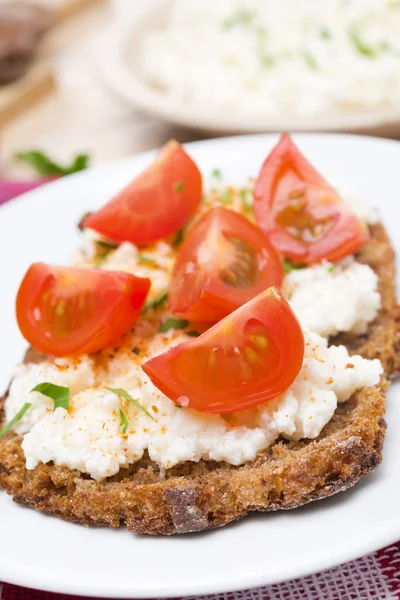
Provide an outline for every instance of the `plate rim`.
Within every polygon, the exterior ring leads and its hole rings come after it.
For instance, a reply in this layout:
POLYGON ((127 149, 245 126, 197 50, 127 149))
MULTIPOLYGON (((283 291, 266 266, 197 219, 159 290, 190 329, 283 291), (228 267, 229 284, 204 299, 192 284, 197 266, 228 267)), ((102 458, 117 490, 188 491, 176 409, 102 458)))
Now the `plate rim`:
MULTIPOLYGON (((135 592, 125 585, 116 591, 93 588, 92 584, 83 584, 82 580, 76 584, 69 582, 67 577, 59 584, 48 579, 49 570, 42 571, 38 574, 29 572, 18 573, 17 566, 10 568, 0 560, 0 580, 13 584, 58 593, 77 594, 87 596, 95 595, 100 598, 154 598, 214 594, 230 591, 245 590, 302 577, 331 568, 366 555, 392 543, 397 542, 400 537, 400 517, 398 521, 393 521, 389 532, 388 525, 372 535, 367 532, 356 553, 354 548, 334 552, 328 561, 325 556, 318 561, 314 559, 307 569, 302 565, 296 569, 292 565, 290 577, 282 573, 272 579, 261 573, 257 578, 250 574, 241 578, 239 574, 229 588, 221 581, 220 585, 209 584, 205 580, 199 588, 198 582, 181 587, 179 583, 170 584, 162 594, 149 590, 136 588, 135 592)), ((44 187, 49 191, 49 186, 55 190, 60 186, 65 186, 68 182, 89 176, 90 178, 95 177, 96 173, 108 169, 113 170, 119 165, 140 160, 149 160, 154 153, 153 149, 103 165, 97 166, 63 179, 47 183, 41 188, 37 188, 21 195, 16 199, 1 206, 0 211, 14 211, 19 204, 36 196, 40 197, 44 187)), ((346 134, 318 133, 301 133, 294 136, 300 142, 315 139, 333 139, 344 142, 352 140, 369 144, 396 147, 400 150, 400 141, 346 134)), ((265 139, 272 142, 278 136, 274 134, 253 134, 192 142, 183 145, 190 151, 191 148, 206 147, 211 144, 215 146, 240 142, 250 142, 254 139, 265 139)))

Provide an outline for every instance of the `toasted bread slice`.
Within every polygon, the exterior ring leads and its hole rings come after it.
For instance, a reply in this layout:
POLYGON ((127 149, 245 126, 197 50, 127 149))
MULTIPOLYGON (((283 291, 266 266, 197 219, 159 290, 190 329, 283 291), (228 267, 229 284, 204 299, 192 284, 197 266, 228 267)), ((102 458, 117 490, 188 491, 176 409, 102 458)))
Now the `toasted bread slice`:
MULTIPOLYGON (((350 487, 380 464, 386 425, 384 420, 387 379, 383 377, 380 386, 362 389, 338 407, 334 416, 317 439, 292 442, 280 440, 251 463, 241 466, 235 466, 210 461, 188 462, 167 471, 165 478, 161 478, 157 466, 148 459, 143 459, 128 469, 121 469, 120 474, 98 483, 80 472, 48 464, 41 464, 31 471, 26 470, 20 436, 11 434, 0 439, 0 485, 18 502, 76 523, 117 527, 124 523, 132 533, 165 534, 193 532, 220 527, 253 511, 267 511, 294 508, 314 500, 324 498, 350 487)), ((383 303, 379 316, 370 326, 367 335, 361 337, 339 336, 334 342, 346 343, 350 350, 370 358, 380 357, 387 376, 399 372, 400 364, 397 354, 399 318, 395 294, 394 254, 382 225, 372 227, 372 238, 359 254, 359 259, 371 265, 378 275, 383 303)), ((41 356, 31 352, 25 360, 42 360, 41 356)))

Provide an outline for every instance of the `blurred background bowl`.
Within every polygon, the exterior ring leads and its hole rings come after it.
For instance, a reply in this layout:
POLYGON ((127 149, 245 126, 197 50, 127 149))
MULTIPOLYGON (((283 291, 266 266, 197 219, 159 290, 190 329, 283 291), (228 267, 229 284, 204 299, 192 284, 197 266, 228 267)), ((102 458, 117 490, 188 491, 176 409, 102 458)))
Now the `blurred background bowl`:
POLYGON ((400 107, 375 109, 360 108, 351 112, 305 116, 283 115, 274 115, 263 112, 251 112, 239 115, 216 107, 203 105, 198 107, 173 96, 158 86, 150 85, 141 75, 137 59, 141 42, 148 33, 165 27, 174 0, 150 0, 133 14, 126 11, 123 18, 110 25, 93 54, 93 61, 97 77, 108 90, 142 112, 165 121, 209 134, 229 134, 251 132, 305 131, 350 132, 392 137, 400 136, 400 107))

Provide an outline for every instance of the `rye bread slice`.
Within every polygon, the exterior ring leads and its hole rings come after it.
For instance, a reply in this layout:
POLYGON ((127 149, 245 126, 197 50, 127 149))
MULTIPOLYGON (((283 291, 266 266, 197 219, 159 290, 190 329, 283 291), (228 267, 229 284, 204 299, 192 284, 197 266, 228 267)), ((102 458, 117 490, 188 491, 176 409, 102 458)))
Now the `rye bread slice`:
MULTIPOLYGON (((352 486, 381 462, 386 425, 384 420, 387 379, 383 377, 380 385, 359 391, 337 409, 334 416, 317 439, 292 442, 280 440, 251 463, 239 467, 210 461, 188 462, 170 469, 164 478, 160 477, 158 467, 147 458, 100 483, 76 471, 50 464, 41 464, 31 471, 26 470, 20 436, 9 434, 0 440, 0 484, 17 502, 73 522, 85 525, 117 527, 125 524, 132 533, 165 534, 194 532, 219 527, 244 516, 251 511, 269 511, 295 508, 311 501, 327 497, 352 486)), ((379 357, 382 361, 387 377, 399 372, 400 364, 397 354, 399 315, 395 293, 395 279, 394 254, 382 224, 371 228, 372 238, 359 254, 359 260, 370 264, 378 275, 383 302, 382 311, 363 337, 338 336, 335 342, 346 343, 350 350, 370 358, 379 357)), ((31 352, 26 361, 39 360, 43 358, 31 352)))

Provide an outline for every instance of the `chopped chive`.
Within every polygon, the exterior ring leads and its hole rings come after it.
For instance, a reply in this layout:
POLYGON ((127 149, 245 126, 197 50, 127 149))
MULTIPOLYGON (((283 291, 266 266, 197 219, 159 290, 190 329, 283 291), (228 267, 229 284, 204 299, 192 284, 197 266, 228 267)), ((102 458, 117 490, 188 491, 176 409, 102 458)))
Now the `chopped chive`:
POLYGON ((31 406, 31 403, 25 403, 21 410, 15 415, 13 419, 6 424, 0 431, 0 438, 1 438, 13 428, 15 424, 19 422, 23 417, 27 411, 31 406))
POLYGON ((288 259, 284 259, 282 265, 282 266, 284 273, 289 273, 294 270, 299 270, 303 269, 307 267, 307 265, 303 264, 297 264, 291 263, 293 262, 288 259))
POLYGON ((320 37, 325 40, 328 40, 332 38, 331 32, 327 29, 322 29, 320 32, 320 37))
POLYGON ((187 331, 186 334, 191 337, 199 337, 200 335, 200 333, 194 330, 189 330, 191 331, 187 331))
POLYGON ((112 388, 106 387, 105 389, 114 393, 121 398, 129 402, 137 408, 138 408, 144 412, 154 421, 154 417, 149 412, 140 402, 132 397, 127 391, 122 388, 112 388))
POLYGON ((125 435, 129 424, 128 420, 124 412, 123 412, 121 408, 119 411, 120 415, 120 426, 123 433, 125 435))
POLYGON ((170 330, 171 329, 185 329, 188 325, 189 324, 187 320, 180 319, 172 317, 167 318, 164 322, 160 324, 159 331, 159 332, 164 333, 170 330))
POLYGON ((308 67, 313 70, 317 70, 318 68, 318 64, 314 56, 308 51, 304 51, 303 53, 303 57, 308 67))
POLYGON ((227 204, 231 203, 232 199, 232 193, 230 189, 228 188, 227 188, 221 193, 220 200, 222 204, 227 204))
POLYGON ((138 262, 148 264, 150 264, 154 266, 157 266, 157 263, 153 258, 145 256, 146 255, 137 255, 137 258, 138 262))
POLYGON ((181 245, 184 239, 184 228, 181 228, 175 235, 175 237, 172 243, 173 248, 174 247, 177 247, 181 245))
POLYGON ((222 174, 221 170, 218 168, 214 168, 211 172, 211 177, 215 180, 219 182, 221 182, 223 177, 222 174))

